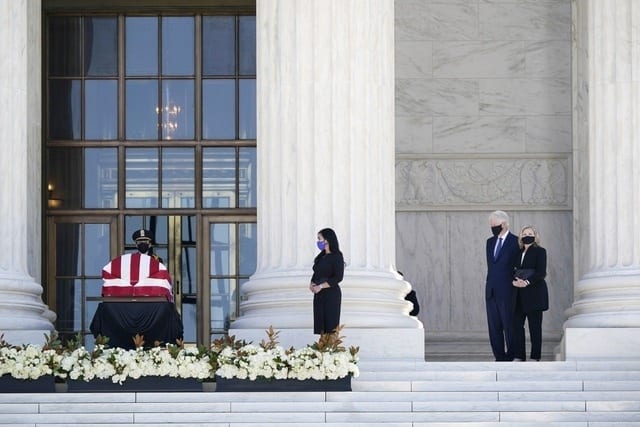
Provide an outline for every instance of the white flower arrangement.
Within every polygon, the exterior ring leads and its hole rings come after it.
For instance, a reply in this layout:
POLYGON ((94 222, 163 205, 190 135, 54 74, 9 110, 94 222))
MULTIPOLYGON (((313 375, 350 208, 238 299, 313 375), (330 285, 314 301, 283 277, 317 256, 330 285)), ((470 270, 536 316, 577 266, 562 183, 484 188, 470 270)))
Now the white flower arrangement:
POLYGON ((0 337, 0 377, 7 375, 17 379, 36 379, 50 374, 61 379, 88 381, 100 379, 122 384, 125 380, 149 376, 181 378, 210 379, 216 377, 246 379, 299 379, 331 380, 349 376, 358 377, 358 348, 352 347, 348 350, 341 346, 340 328, 333 334, 322 335, 317 343, 298 350, 291 348, 286 350, 276 344, 277 333, 271 327, 266 331, 269 339, 258 345, 248 344, 243 341, 236 341, 234 337, 226 337, 213 343, 210 349, 183 346, 181 342, 148 348, 143 347, 144 341, 139 335, 134 338, 137 348, 129 350, 120 348, 108 348, 105 340, 99 337, 92 351, 79 344, 79 338, 63 347, 56 336, 48 337, 45 346, 30 345, 16 346, 9 345, 0 337))
POLYGON ((0 377, 7 375, 17 379, 36 379, 50 374, 62 379, 89 381, 96 379, 109 379, 114 383, 122 383, 129 378, 135 379, 145 376, 206 379, 212 378, 215 366, 213 360, 215 359, 210 351, 202 348, 183 347, 180 343, 143 349, 144 342, 141 337, 135 337, 137 349, 108 348, 103 337, 96 340, 95 348, 91 351, 79 345, 79 339, 72 341, 64 348, 56 336, 48 337, 45 346, 30 345, 18 346, 10 346, 0 336, 0 377))
POLYGON ((122 383, 129 378, 136 379, 141 377, 152 376, 179 378, 194 378, 203 380, 211 377, 212 368, 210 354, 199 349, 189 347, 183 348, 173 345, 160 346, 147 349, 141 347, 134 349, 108 348, 103 345, 97 345, 93 352, 89 352, 83 347, 78 348, 62 357, 58 374, 62 378, 89 381, 95 378, 100 379, 110 379, 114 383, 122 383))
POLYGON ((53 349, 44 349, 40 346, 32 345, 27 345, 22 347, 4 346, 0 347, 0 377, 4 375, 9 375, 17 379, 34 380, 44 376, 54 374, 54 368, 59 362, 59 357, 53 349))
POLYGON ((350 375, 356 379, 359 375, 359 369, 357 365, 358 359, 357 354, 352 354, 345 351, 331 352, 333 351, 321 352, 308 345, 308 347, 294 351, 290 356, 290 365, 289 378, 293 378, 301 380, 310 379, 320 380, 327 379, 332 380, 345 377, 350 375))
POLYGON ((217 369, 214 375, 227 379, 233 378, 254 380, 261 379, 333 380, 350 376, 359 377, 358 360, 358 348, 352 347, 347 351, 342 345, 342 337, 338 336, 342 326, 334 334, 322 334, 318 342, 298 350, 292 349, 286 350, 276 344, 277 333, 270 327, 267 331, 269 341, 263 341, 260 346, 235 341, 233 337, 214 343, 214 348, 218 348, 217 369))

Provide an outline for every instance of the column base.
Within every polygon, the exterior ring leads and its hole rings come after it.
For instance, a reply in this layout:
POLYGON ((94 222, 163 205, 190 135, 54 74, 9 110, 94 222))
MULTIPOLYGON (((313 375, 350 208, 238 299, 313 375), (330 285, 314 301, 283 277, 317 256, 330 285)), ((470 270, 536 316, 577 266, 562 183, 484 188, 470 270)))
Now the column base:
POLYGON ((632 360, 637 361, 640 354, 640 328, 565 328, 565 332, 560 347, 562 360, 621 360, 619 361, 632 360))
POLYGON ((45 342, 45 334, 50 335, 54 329, 55 315, 42 301, 41 297, 42 289, 41 285, 33 281, 30 277, 13 274, 0 273, 0 334, 4 334, 4 340, 12 344, 41 344, 45 342))
MULTIPOLYGON (((345 347, 356 346, 360 348, 359 353, 360 359, 386 359, 409 360, 424 360, 425 345, 424 340, 424 330, 419 328, 344 328, 342 332, 345 347)), ((291 347, 302 348, 317 341, 318 336, 313 334, 311 329, 279 329, 278 341, 281 346, 285 348, 291 347)), ((230 329, 228 335, 258 344, 267 337, 264 329, 230 329)))
POLYGON ((0 330, 0 334, 6 342, 12 345, 22 345, 27 344, 42 345, 46 343, 45 335, 47 336, 51 335, 52 331, 44 329, 42 330, 0 330))

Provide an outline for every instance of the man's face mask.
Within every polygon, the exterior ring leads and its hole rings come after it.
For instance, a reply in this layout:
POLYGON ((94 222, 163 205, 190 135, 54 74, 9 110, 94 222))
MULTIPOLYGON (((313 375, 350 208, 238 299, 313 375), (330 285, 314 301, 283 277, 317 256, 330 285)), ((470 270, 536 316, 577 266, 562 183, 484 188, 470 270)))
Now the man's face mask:
POLYGON ((494 236, 498 236, 501 233, 502 229, 502 225, 496 225, 498 226, 493 226, 492 225, 491 230, 494 236))
POLYGON ((144 241, 142 242, 138 242, 137 245, 138 250, 142 253, 146 254, 148 251, 150 247, 150 246, 149 242, 144 242, 144 241))

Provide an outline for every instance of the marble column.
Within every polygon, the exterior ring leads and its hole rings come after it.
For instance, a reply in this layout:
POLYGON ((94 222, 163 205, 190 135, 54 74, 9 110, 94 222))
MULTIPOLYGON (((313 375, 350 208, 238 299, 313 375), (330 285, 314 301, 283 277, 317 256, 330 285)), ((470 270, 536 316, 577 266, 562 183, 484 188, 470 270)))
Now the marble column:
POLYGON ((640 86, 640 3, 635 0, 574 0, 574 148, 576 169, 575 174, 575 230, 576 278, 574 302, 568 313, 563 342, 564 357, 571 359, 609 358, 616 359, 636 359, 640 353, 640 214, 640 86))
POLYGON ((2 175, 0 182, 0 192, 3 202, 0 206, 0 332, 9 343, 43 343, 45 334, 52 332, 55 316, 43 303, 41 297, 42 287, 34 278, 40 276, 41 264, 41 102, 41 4, 39 0, 0 1, 0 112, 0 168, 2 175))
POLYGON ((394 0, 257 0, 257 29, 258 179, 258 254, 257 271, 243 287, 240 317, 231 325, 230 334, 259 341, 270 325, 279 330, 282 344, 298 346, 312 343, 312 295, 308 289, 313 259, 317 253, 316 234, 321 228, 330 227, 336 231, 346 263, 341 320, 347 345, 360 345, 362 357, 424 358, 424 334, 421 323, 408 315, 411 306, 402 298, 411 287, 395 271, 394 84, 394 0))

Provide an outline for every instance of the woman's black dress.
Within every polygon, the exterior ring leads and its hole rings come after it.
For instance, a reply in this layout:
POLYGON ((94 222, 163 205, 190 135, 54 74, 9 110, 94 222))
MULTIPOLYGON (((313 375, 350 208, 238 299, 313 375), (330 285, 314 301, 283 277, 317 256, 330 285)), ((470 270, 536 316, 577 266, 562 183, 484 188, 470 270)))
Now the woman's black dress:
POLYGON ((314 325, 314 334, 320 334, 333 332, 338 326, 340 321, 341 301, 341 290, 338 283, 342 281, 344 272, 344 261, 342 253, 327 253, 323 251, 314 259, 312 283, 319 284, 327 282, 331 287, 323 289, 314 295, 313 305, 314 325))

